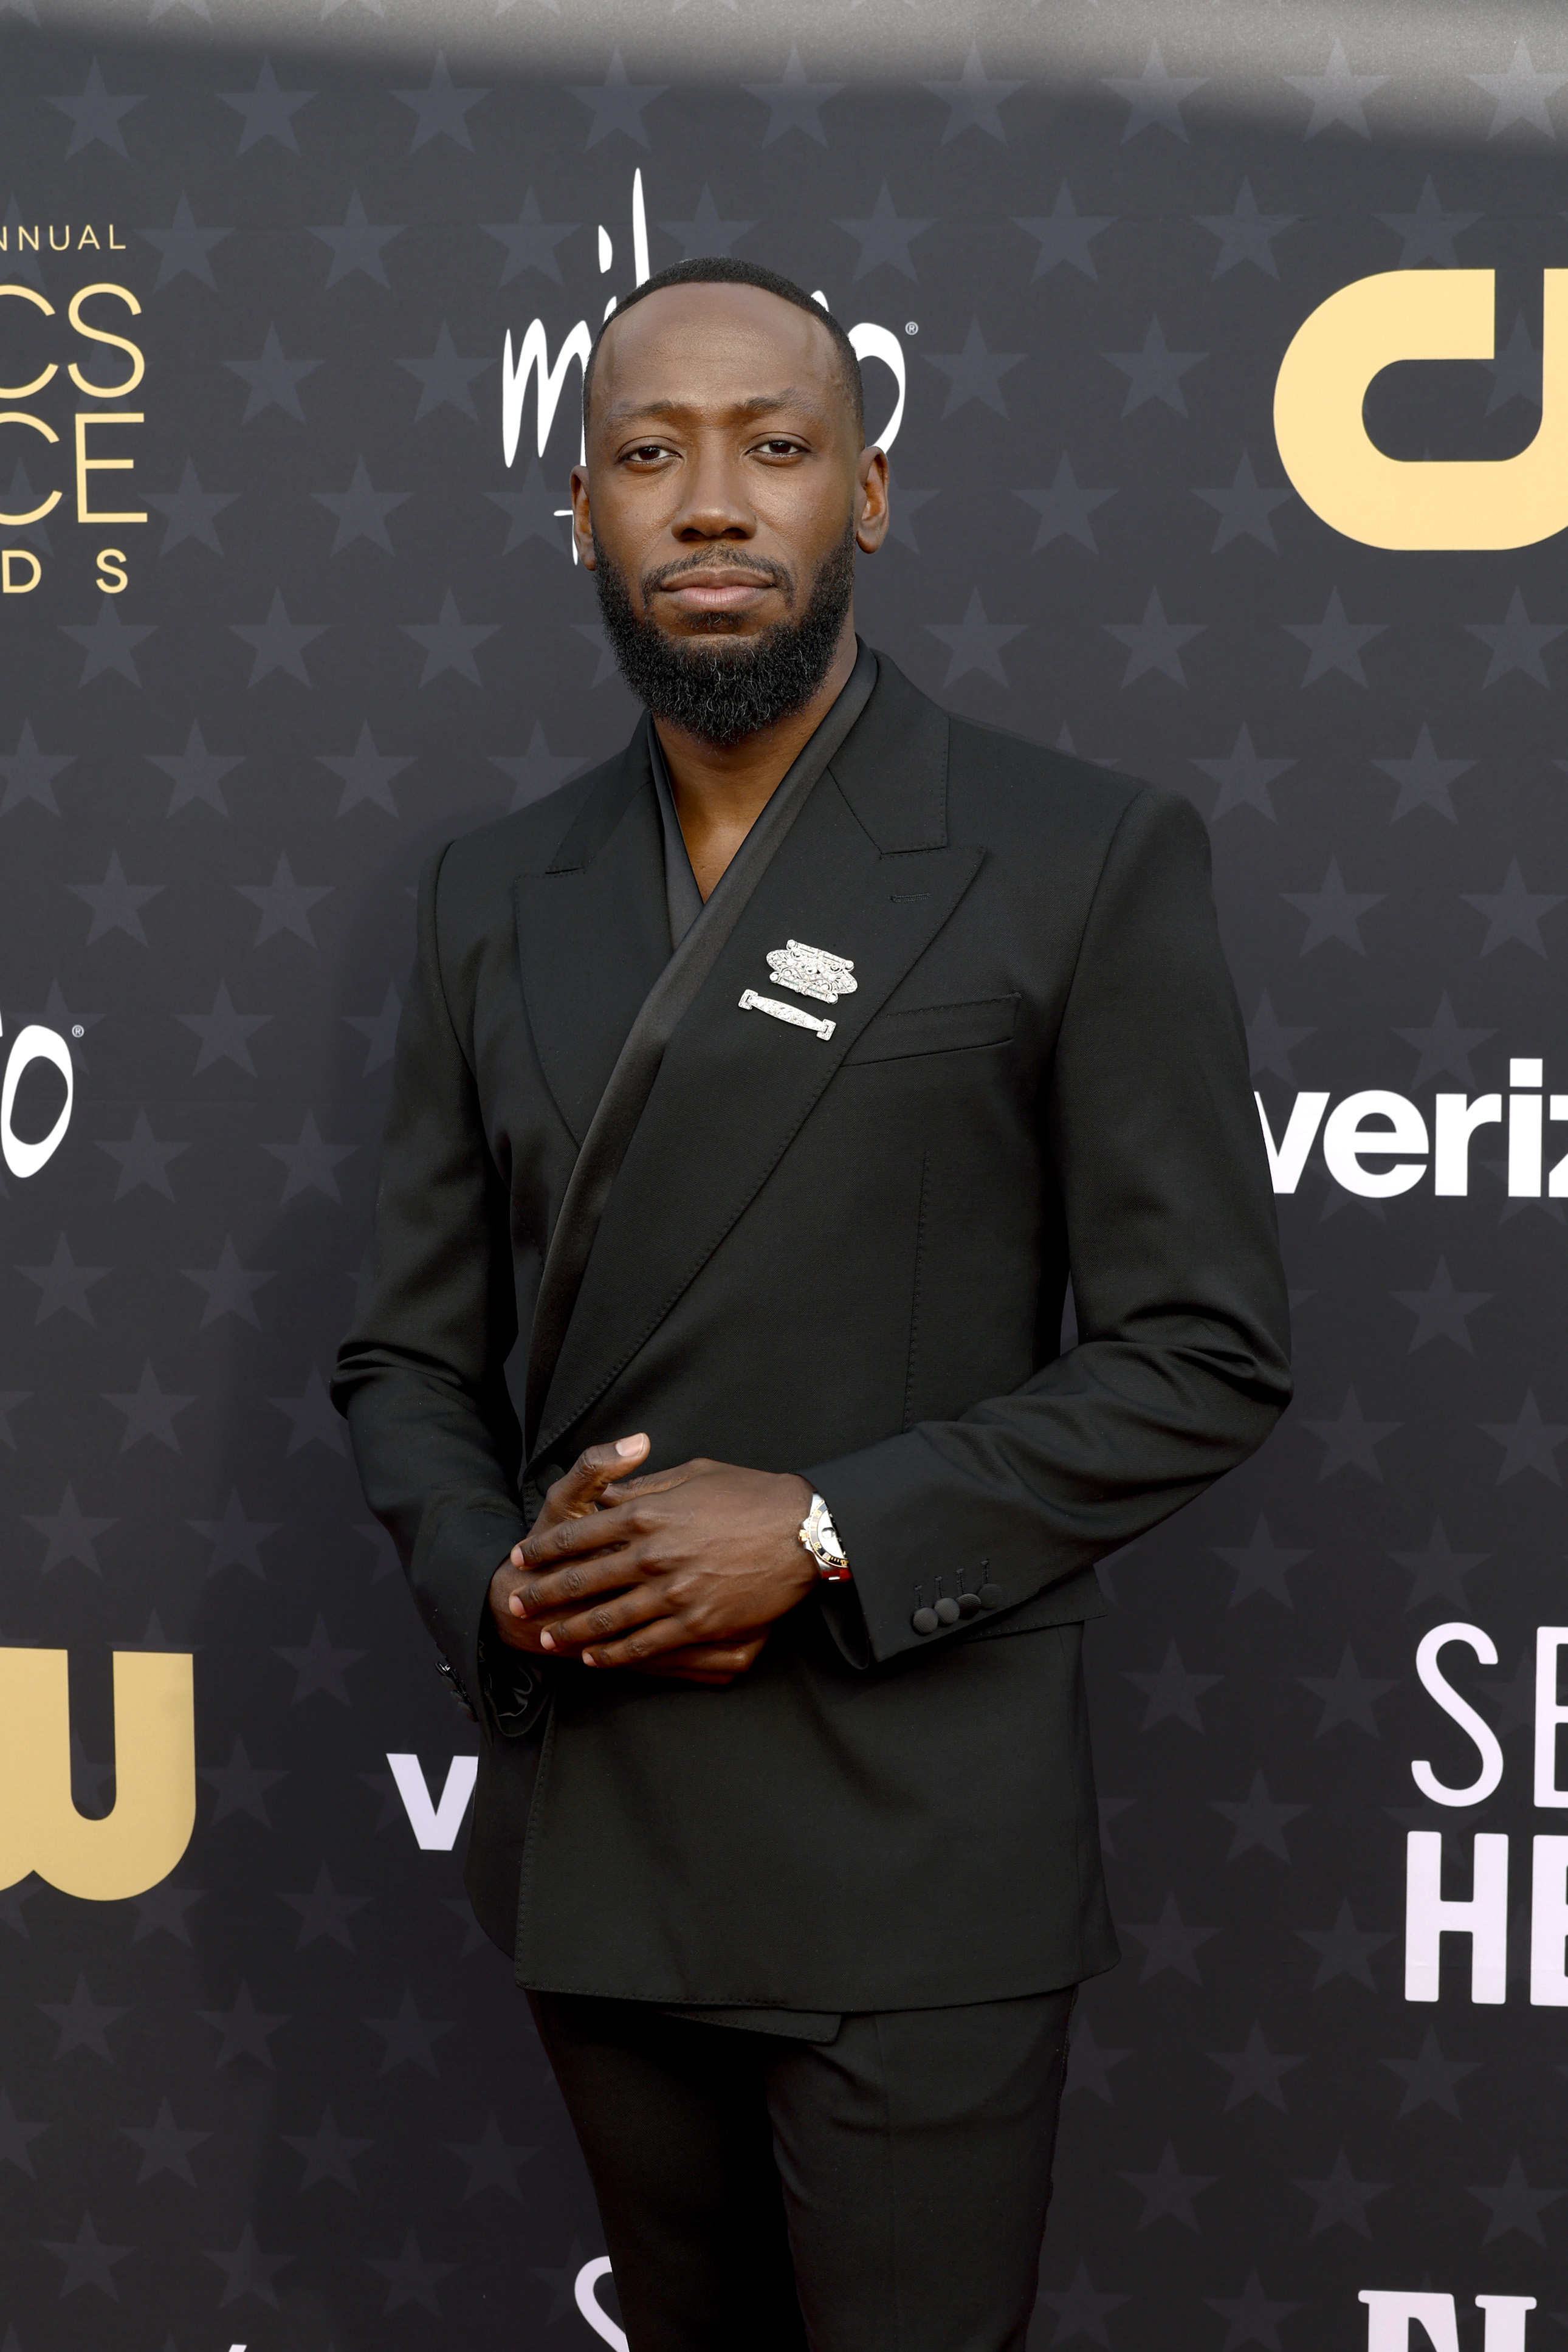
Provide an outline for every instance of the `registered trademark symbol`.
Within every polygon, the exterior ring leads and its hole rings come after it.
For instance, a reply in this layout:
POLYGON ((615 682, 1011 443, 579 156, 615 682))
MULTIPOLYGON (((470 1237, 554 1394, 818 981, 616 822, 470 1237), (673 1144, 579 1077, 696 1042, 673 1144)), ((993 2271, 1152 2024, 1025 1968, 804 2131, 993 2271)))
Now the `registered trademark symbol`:
POLYGON ((86 1034, 82 1024, 72 1024, 71 1031, 72 1037, 80 1038, 86 1034))
POLYGON ((906 322, 905 329, 906 334, 911 336, 918 334, 919 331, 918 322, 910 320, 906 322))

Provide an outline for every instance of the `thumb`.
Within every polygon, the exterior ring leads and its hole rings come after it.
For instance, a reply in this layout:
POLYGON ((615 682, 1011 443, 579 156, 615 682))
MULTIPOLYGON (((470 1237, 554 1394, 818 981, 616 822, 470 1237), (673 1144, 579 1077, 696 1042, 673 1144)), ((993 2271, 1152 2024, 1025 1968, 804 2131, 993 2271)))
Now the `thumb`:
POLYGON ((646 1433, 639 1433, 587 1448, 580 1455, 552 1495, 560 1516, 580 1517, 597 1507, 607 1487, 634 1469, 647 1454, 650 1441, 646 1433))
MULTIPOLYGON (((650 1441, 645 1433, 585 1449, 562 1478, 554 1482, 547 1491, 544 1508, 531 1531, 537 1535, 566 1520, 590 1515, 600 1507, 606 1489, 647 1456, 650 1441)), ((511 1565, 520 1569, 526 1564, 524 1542, 519 1541, 510 1553, 511 1565)))

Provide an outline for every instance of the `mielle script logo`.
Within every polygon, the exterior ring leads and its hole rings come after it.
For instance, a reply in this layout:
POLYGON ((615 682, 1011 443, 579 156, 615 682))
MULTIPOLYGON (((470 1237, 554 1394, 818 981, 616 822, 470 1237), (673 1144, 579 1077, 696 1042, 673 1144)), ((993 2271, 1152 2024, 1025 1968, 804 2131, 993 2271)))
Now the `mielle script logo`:
POLYGON ((1487 268, 1410 269, 1376 274, 1340 289, 1306 319, 1287 351, 1277 378, 1274 408, 1275 435, 1284 468, 1300 496, 1333 530, 1363 543, 1396 550, 1505 550, 1533 544, 1568 529, 1568 269, 1544 270, 1542 422, 1526 449, 1505 460, 1399 460, 1378 449, 1366 432, 1363 403, 1379 373, 1401 362, 1490 361, 1494 356, 1495 274, 1487 268))
POLYGON ((1413 1099, 1386 1088, 1365 1089, 1345 1097, 1330 1110, 1331 1097, 1326 1090, 1298 1093, 1278 1140, 1260 1097, 1255 1095, 1276 1193, 1295 1193, 1321 1129, 1324 1165, 1334 1182, 1360 1198, 1384 1199, 1405 1193, 1422 1182, 1429 1165, 1437 1196, 1465 1197, 1470 1190, 1471 1140, 1485 1128, 1507 1128, 1507 1191, 1512 1198, 1568 1198, 1568 1154, 1547 1165, 1544 1129, 1548 1123, 1568 1123, 1568 1094, 1543 1094, 1543 1060, 1527 1056, 1510 1059, 1507 1100, 1500 1090, 1470 1097, 1459 1092, 1440 1092, 1434 1097, 1432 1127, 1413 1099))
MULTIPOLYGON (((537 385, 537 453, 543 457, 572 362, 585 371, 595 331, 587 319, 580 319, 568 332, 552 363, 543 318, 533 318, 515 352, 510 329, 505 336, 502 364, 502 446, 506 466, 512 466, 521 442, 526 394, 531 376, 537 385)), ((895 406, 880 434, 867 436, 885 451, 890 449, 902 422, 908 376, 902 348, 895 333, 875 322, 862 321, 846 331, 859 360, 880 360, 892 373, 896 388, 895 406)), ((641 286, 650 277, 646 206, 641 169, 634 173, 631 196, 631 231, 634 285, 641 286)), ((598 231, 599 267, 602 278, 614 268, 615 244, 609 231, 601 225, 598 231)), ((619 299, 611 295, 601 316, 607 320, 619 299)), ((818 290, 813 298, 826 307, 826 296, 818 290)))

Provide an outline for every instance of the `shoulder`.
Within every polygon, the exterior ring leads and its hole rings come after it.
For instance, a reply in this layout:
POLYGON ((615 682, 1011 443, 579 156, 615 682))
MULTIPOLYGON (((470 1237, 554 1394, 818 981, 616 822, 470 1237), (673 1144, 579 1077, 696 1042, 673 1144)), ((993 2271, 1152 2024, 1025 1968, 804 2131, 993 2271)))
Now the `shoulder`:
POLYGON ((1208 860, 1208 831, 1195 806, 1183 794, 986 724, 949 714, 948 824, 953 839, 972 838, 995 849, 1042 852, 1096 872, 1110 859, 1150 855, 1208 860))
POLYGON ((1080 834, 1087 839, 1114 832, 1135 802, 1146 795, 1175 799, 1137 779, 992 725, 949 714, 949 814, 956 834, 968 823, 1032 831, 1080 834))
POLYGON ((1204 835, 1203 821, 1184 796, 1002 729, 952 713, 916 687, 887 655, 880 655, 879 692, 886 710, 878 750, 905 771, 944 753, 947 818, 951 837, 992 846, 1035 842, 1060 856, 1076 846, 1103 853, 1127 819, 1204 835))

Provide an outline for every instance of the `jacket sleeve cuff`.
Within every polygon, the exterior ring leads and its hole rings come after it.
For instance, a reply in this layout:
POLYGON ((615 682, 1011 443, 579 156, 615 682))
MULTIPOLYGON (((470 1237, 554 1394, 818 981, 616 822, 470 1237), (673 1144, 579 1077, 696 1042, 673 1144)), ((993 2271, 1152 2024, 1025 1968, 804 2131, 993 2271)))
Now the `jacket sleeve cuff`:
POLYGON ((497 1676, 489 1670, 489 1591, 494 1572, 528 1530, 523 1511, 474 1509, 464 1513, 460 1523, 443 1528, 435 1556, 417 1565, 411 1579, 421 1612, 438 1647, 439 1662, 458 1697, 482 1727, 493 1733, 511 1729, 500 1717, 515 1713, 514 1676, 497 1676), (491 1701, 492 1686, 500 1703, 491 1701))
POLYGON ((1026 1528, 1019 1515, 980 1499, 957 1511, 943 1463, 926 1439, 915 1430, 804 1473, 826 1500, 851 1568, 851 1580, 824 1603, 831 1633, 846 1662, 858 1667, 937 1647, 958 1633, 973 1631, 976 1620, 1012 1609, 1032 1599, 1049 1580, 1038 1528, 1026 1528), (858 1626, 838 1597, 852 1592, 858 1601, 858 1626))

